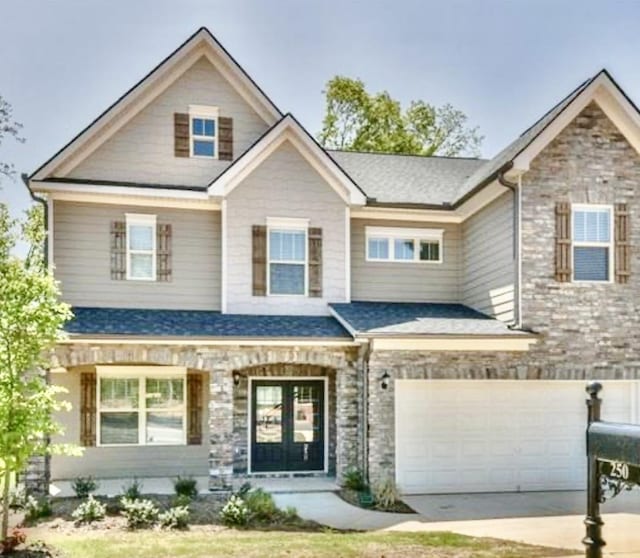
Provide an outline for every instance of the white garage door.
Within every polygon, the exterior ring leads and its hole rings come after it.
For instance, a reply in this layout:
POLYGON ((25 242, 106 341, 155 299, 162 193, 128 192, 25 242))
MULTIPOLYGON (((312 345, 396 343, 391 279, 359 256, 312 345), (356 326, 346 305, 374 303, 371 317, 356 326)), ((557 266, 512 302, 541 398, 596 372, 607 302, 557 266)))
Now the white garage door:
MULTIPOLYGON (((395 384, 396 478, 399 488, 405 493, 450 493, 584 489, 586 471, 585 446, 586 406, 585 381, 461 381, 397 380, 395 384)), ((603 383, 603 420, 638 423, 638 398, 640 382, 614 381, 603 383)))

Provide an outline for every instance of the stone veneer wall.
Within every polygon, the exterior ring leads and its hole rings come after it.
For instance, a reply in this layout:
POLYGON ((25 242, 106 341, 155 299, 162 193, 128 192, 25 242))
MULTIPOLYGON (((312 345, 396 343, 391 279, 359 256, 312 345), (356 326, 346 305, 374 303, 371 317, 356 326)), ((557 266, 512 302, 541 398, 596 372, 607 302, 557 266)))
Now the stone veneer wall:
MULTIPOLYGON (((358 395, 362 375, 359 371, 359 351, 352 347, 281 347, 240 345, 218 346, 162 345, 129 344, 125 345, 106 344, 87 345, 78 343, 61 345, 56 348, 52 365, 68 367, 86 364, 141 364, 176 365, 208 372, 210 381, 209 424, 211 487, 226 486, 234 473, 234 460, 239 472, 242 468, 236 456, 246 453, 246 440, 239 435, 239 423, 234 421, 234 405, 237 421, 241 420, 238 406, 243 392, 246 399, 246 378, 237 388, 233 383, 233 372, 238 371, 243 375, 255 371, 257 367, 275 368, 275 364, 292 376, 298 364, 300 370, 313 366, 334 378, 334 403, 330 407, 331 454, 335 455, 334 466, 338 479, 349 467, 362 465, 361 399, 358 395)), ((44 463, 37 467, 39 473, 31 471, 32 484, 48 474, 44 463)))
POLYGON ((368 413, 369 425, 368 455, 371 481, 395 473, 394 396, 393 380, 387 390, 380 389, 380 378, 386 370, 394 379, 497 379, 536 380, 640 379, 640 157, 598 106, 592 103, 552 141, 532 163, 522 182, 522 314, 524 327, 540 333, 540 341, 527 353, 437 352, 430 353, 391 351, 371 353, 369 367, 368 413), (560 201, 606 204, 626 202, 630 211, 632 255, 630 280, 628 284, 604 283, 558 283, 554 278, 555 203, 560 201))

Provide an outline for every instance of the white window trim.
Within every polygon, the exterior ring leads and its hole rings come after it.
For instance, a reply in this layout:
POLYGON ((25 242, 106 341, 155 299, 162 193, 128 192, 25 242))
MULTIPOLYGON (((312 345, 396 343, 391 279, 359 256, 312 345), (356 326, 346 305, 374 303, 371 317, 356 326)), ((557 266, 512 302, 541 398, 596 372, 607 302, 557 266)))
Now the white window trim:
POLYGON ((595 247, 608 248, 608 278, 605 280, 583 280, 575 279, 575 265, 572 266, 572 282, 580 284, 600 284, 613 283, 614 281, 615 250, 614 245, 614 222, 615 216, 612 204, 571 204, 571 238, 572 242, 571 249, 571 253, 572 265, 574 259, 574 247, 595 247), (577 211, 588 212, 594 212, 609 211, 609 242, 575 241, 574 236, 575 214, 577 211))
POLYGON ((218 150, 219 142, 218 137, 219 115, 219 111, 218 107, 202 105, 189 105, 189 141, 190 157, 195 158, 212 160, 213 159, 218 160, 218 150), (193 120, 197 118, 211 120, 215 121, 214 128, 214 136, 204 136, 193 134, 193 120), (213 156, 201 155, 194 154, 193 145, 195 140, 213 142, 214 146, 214 152, 213 156))
POLYGON ((157 273, 157 222, 156 215, 125 213, 126 223, 126 279, 133 281, 156 281, 157 273), (152 250, 130 250, 130 240, 131 239, 130 230, 131 226, 152 226, 152 250), (152 256, 152 272, 151 277, 133 277, 131 274, 131 254, 146 254, 152 256))
POLYGON ((267 217, 267 237, 266 241, 267 259, 267 295, 271 297, 308 297, 308 261, 309 257, 308 250, 308 237, 309 219, 293 218, 281 218, 267 217), (304 232, 304 247, 305 257, 304 262, 289 260, 271 260, 270 253, 270 232, 279 230, 304 232), (304 265, 304 292, 299 294, 293 294, 271 293, 271 289, 270 272, 272 263, 277 264, 283 264, 304 265))
POLYGON ((408 264, 439 264, 443 263, 444 257, 443 229, 431 229, 391 227, 373 227, 367 226, 365 229, 365 258, 367 262, 379 263, 408 264), (395 240, 413 240, 414 244, 414 259, 410 260, 404 259, 395 259, 395 240), (421 241, 438 242, 439 246, 439 260, 420 260, 420 254, 419 245, 421 241), (376 258, 371 256, 369 252, 369 239, 386 239, 388 242, 388 258, 376 258))
MULTIPOLYGON (((105 367, 96 366, 96 447, 138 447, 145 446, 156 447, 169 446, 173 447, 187 445, 187 374, 186 367, 173 367, 169 366, 155 367, 133 366, 109 366, 105 367), (181 442, 176 444, 162 443, 146 443, 146 418, 147 414, 146 399, 146 378, 171 379, 183 379, 183 402, 182 406, 183 438, 181 442), (139 408, 132 408, 104 409, 104 412, 138 412, 138 444, 102 444, 100 422, 102 409, 100 393, 100 383, 102 378, 137 379, 139 391, 138 396, 139 408), (144 407, 141 402, 145 402, 144 407)), ((158 409, 159 412, 174 410, 173 409, 158 409)))

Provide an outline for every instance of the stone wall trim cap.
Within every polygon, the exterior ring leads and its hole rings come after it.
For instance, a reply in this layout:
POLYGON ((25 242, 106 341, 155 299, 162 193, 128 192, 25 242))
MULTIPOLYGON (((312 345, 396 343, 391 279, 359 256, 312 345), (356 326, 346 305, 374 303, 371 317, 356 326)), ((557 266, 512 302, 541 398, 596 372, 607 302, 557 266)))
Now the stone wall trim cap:
POLYGON ((66 339, 57 342, 61 345, 86 344, 128 344, 163 345, 206 346, 226 346, 235 347, 239 345, 246 346, 327 346, 358 347, 361 343, 348 338, 312 338, 306 337, 302 338, 244 337, 226 337, 222 338, 204 337, 178 337, 126 336, 68 335, 66 339))

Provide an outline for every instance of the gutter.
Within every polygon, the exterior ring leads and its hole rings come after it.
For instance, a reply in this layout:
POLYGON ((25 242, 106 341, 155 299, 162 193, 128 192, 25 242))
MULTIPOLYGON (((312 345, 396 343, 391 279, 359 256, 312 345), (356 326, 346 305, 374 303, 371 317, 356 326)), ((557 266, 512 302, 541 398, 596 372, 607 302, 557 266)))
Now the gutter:
POLYGON ((29 192, 30 196, 33 201, 42 205, 44 213, 44 227, 46 232, 44 241, 43 254, 43 258, 45 269, 48 269, 49 265, 49 245, 50 241, 49 236, 49 209, 47 200, 35 194, 31 188, 29 182, 29 175, 25 173, 21 173, 21 178, 29 192))
MULTIPOLYGON (((505 178, 505 173, 508 168, 499 172, 497 178, 499 184, 511 190, 513 194, 513 229, 514 233, 513 240, 513 250, 514 272, 515 281, 514 282, 514 293, 515 303, 514 308, 515 320, 512 328, 517 329, 521 329, 522 325, 521 312, 520 288, 521 280, 521 259, 520 252, 521 244, 520 221, 521 200, 520 189, 520 178, 517 183, 512 182, 505 178)), ((511 161, 509 169, 514 167, 511 161)))

